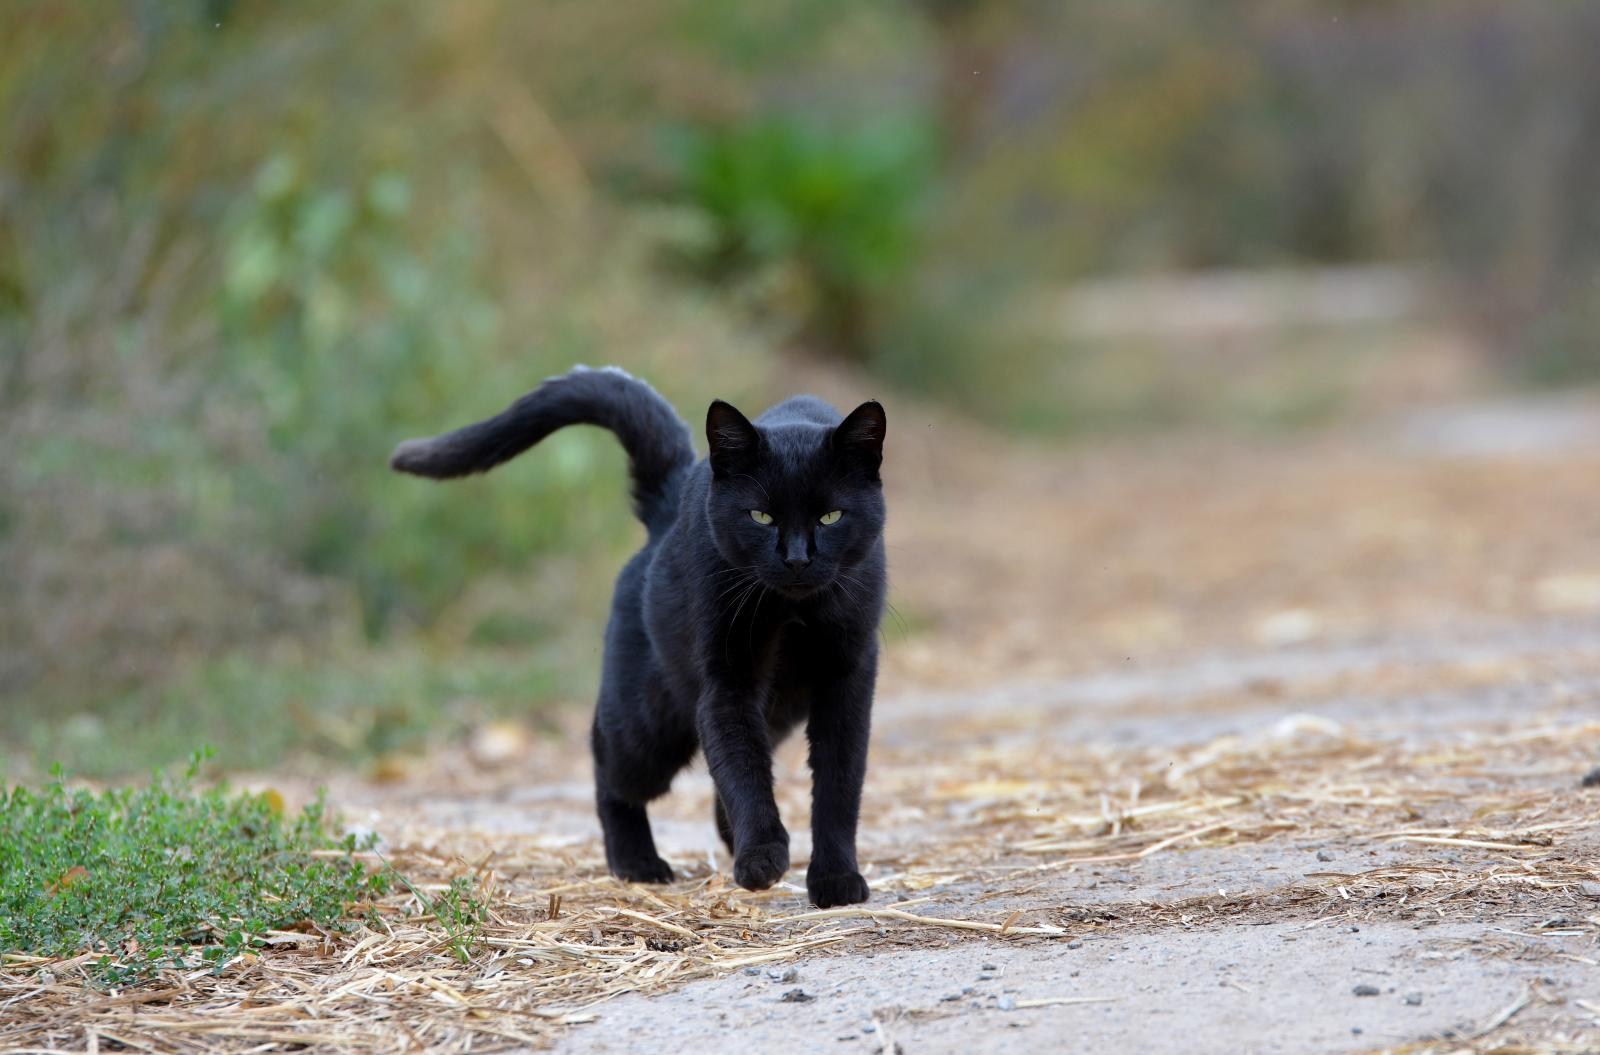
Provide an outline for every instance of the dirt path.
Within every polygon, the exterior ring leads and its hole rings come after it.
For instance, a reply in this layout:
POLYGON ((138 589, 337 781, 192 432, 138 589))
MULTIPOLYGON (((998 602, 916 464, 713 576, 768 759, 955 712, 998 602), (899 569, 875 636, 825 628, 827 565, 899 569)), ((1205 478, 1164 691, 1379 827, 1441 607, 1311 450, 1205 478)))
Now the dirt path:
MULTIPOLYGON (((565 1036, 559 1050, 628 1052, 652 1034, 677 1051, 877 1051, 888 1034, 908 1052, 1035 1051, 1247 1052, 1360 1051, 1434 1038, 1557 1038, 1600 1044, 1594 1013, 1575 1001, 1600 1005, 1598 829, 1600 794, 1575 790, 1575 774, 1600 751, 1600 726, 1591 702, 1600 683, 1600 625, 1589 623, 1460 640, 1431 639, 1363 654, 1310 650, 1241 656, 1231 685, 1223 661, 1029 687, 990 700, 986 715, 953 713, 948 699, 909 696, 886 705, 864 850, 879 872, 874 907, 916 900, 906 911, 932 917, 1061 929, 1061 937, 1017 937, 903 927, 892 921, 845 952, 821 952, 775 968, 695 982, 661 996, 625 996, 601 1007, 599 1022, 565 1036), (1499 1029, 1492 1019, 1527 995, 1530 1003, 1499 1029), (1423 695, 1405 687, 1415 679, 1435 686, 1423 695), (796 988, 815 1000, 785 1002, 796 988)), ((705 789, 695 782, 688 814, 674 807, 670 853, 683 860, 708 853, 708 838, 694 817, 705 789)), ((789 911, 804 911, 798 886, 789 911)))
POLYGON ((916 633, 891 641, 861 842, 879 913, 809 913, 803 894, 807 783, 799 745, 784 750, 778 783, 798 866, 785 885, 759 896, 732 889, 709 818, 710 781, 692 771, 654 811, 659 844, 686 879, 667 891, 621 888, 603 879, 578 716, 497 770, 465 753, 413 789, 346 786, 335 796, 401 845, 494 871, 506 944, 488 989, 506 995, 524 975, 546 1008, 595 1018, 550 1035, 560 1050, 837 1051, 1250 1051, 1487 1050, 1517 1042, 1539 1051, 1600 1051, 1600 796, 1576 781, 1600 756, 1600 462, 1600 418, 1587 405, 1543 405, 1437 413, 1283 448, 1201 443, 1189 452, 1096 451, 1067 460, 997 453, 972 436, 910 451, 892 539, 916 633), (520 959, 508 937, 544 927, 577 942, 557 956, 533 938, 520 959), (1000 541, 986 521, 998 509, 1014 534, 1000 541), (572 916, 547 919, 552 890, 572 916))
MULTIPOLYGON (((1576 778, 1600 752, 1600 622, 1568 621, 1366 645, 1272 650, 1016 687, 979 697, 913 693, 883 704, 862 844, 878 908, 1033 933, 996 934, 846 911, 772 927, 807 912, 799 867, 782 889, 760 896, 730 891, 709 816, 709 781, 691 773, 655 813, 662 851, 693 878, 659 900, 640 890, 609 899, 698 930, 719 898, 749 907, 770 931, 751 948, 781 953, 772 963, 706 971, 678 986, 650 979, 598 1004, 574 1003, 598 1018, 561 1035, 558 1050, 633 1052, 652 1038, 670 1051, 880 1051, 887 1035, 908 1052, 1115 1050, 1158 1052, 1363 1051, 1440 1038, 1443 1052, 1528 1038, 1570 1051, 1599 1044, 1600 968, 1595 964, 1600 925, 1600 793, 1578 790, 1576 778), (837 935, 839 941, 781 956, 794 941, 837 935)), ((350 791, 344 801, 369 805, 381 827, 413 825, 401 838, 495 845, 497 873, 518 890, 517 848, 571 854, 577 875, 594 877, 598 863, 583 762, 551 762, 538 785, 487 789, 477 774, 452 793, 405 799, 350 791)), ((786 750, 779 784, 800 863, 807 857, 803 759, 786 750)))

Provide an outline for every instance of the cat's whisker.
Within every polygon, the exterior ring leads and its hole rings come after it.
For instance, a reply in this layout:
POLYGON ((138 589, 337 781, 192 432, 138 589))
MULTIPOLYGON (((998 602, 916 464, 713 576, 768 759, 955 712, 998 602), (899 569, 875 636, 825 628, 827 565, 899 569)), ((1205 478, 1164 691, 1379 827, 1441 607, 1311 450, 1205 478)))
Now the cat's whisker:
MULTIPOLYGON (((900 612, 892 603, 885 599, 884 606, 886 613, 892 617, 899 627, 902 636, 909 636, 909 630, 900 612)), ((841 569, 837 574, 840 579, 846 579, 851 583, 865 590, 870 591, 871 587, 860 579, 841 569)))
MULTIPOLYGON (((869 589, 865 583, 840 569, 834 581, 840 588, 841 592, 855 605, 858 611, 865 612, 869 604, 857 595, 851 584, 864 590, 869 589)), ((877 629, 878 638, 887 646, 888 638, 880 619, 877 629)), ((892 606, 885 602, 886 607, 901 625, 902 634, 906 633, 904 622, 900 618, 898 612, 894 611, 892 606)))
POLYGON ((760 587, 760 582, 752 578, 751 582, 745 591, 740 594, 738 604, 734 611, 729 623, 730 628, 736 624, 740 613, 754 591, 760 587))
MULTIPOLYGON (((725 659, 729 657, 729 647, 731 640, 731 632, 736 625, 740 613, 754 591, 762 586, 753 576, 751 581, 744 591, 739 596, 738 602, 728 623, 729 634, 724 640, 724 649, 725 659)), ((753 634, 754 618, 752 618, 751 625, 753 634)))
POLYGON ((902 636, 909 636, 910 631, 904 619, 896 606, 885 600, 885 608, 899 626, 902 636))
POLYGON ((758 583, 759 590, 753 610, 747 633, 747 650, 753 646, 753 634, 757 621, 761 604, 768 592, 765 586, 758 583))
POLYGON ((752 583, 757 581, 755 576, 751 574, 737 580, 727 587, 713 599, 713 606, 722 599, 735 591, 752 583))
POLYGON ((744 568, 731 568, 724 571, 707 577, 707 584, 714 587, 727 581, 731 577, 740 581, 755 571, 755 565, 744 568))
POLYGON ((737 474, 734 478, 745 479, 749 479, 758 486, 770 504, 771 497, 767 490, 760 480, 749 474, 737 474))

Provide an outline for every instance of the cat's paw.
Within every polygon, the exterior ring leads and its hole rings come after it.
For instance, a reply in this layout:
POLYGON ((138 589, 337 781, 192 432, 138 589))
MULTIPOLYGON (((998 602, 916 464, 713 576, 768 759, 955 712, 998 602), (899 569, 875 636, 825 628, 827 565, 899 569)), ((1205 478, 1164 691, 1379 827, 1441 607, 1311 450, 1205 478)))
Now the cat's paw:
POLYGON ((807 888, 810 899, 817 908, 823 909, 866 902, 870 896, 870 890, 864 878, 856 871, 822 876, 807 875, 807 888))
POLYGON ((658 884, 671 883, 675 876, 670 866, 658 856, 653 858, 643 858, 614 864, 611 869, 613 875, 620 879, 631 882, 658 884))
POLYGON ((788 870, 790 861, 788 844, 780 842, 772 842, 757 845, 741 850, 737 853, 734 865, 734 878, 738 885, 749 890, 763 890, 771 887, 781 879, 788 870))

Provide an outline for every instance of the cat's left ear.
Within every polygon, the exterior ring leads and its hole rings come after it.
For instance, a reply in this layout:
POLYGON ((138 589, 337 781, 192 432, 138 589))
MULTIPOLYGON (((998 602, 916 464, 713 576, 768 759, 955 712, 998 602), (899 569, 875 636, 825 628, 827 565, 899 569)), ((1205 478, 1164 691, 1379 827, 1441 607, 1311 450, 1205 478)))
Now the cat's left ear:
POLYGON ((710 462, 715 476, 723 477, 748 470, 761 445, 760 433, 750 421, 732 405, 721 400, 714 400, 708 410, 706 425, 710 462))
POLYGON ((882 459, 882 447, 886 433, 886 417, 882 404, 870 399, 856 408, 836 428, 832 437, 832 446, 836 452, 877 477, 882 459))

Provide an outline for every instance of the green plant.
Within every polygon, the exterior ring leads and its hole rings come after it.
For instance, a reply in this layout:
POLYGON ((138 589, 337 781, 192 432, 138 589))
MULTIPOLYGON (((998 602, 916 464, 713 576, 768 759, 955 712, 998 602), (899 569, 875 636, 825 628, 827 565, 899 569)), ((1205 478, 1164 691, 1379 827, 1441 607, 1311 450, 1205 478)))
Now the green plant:
POLYGON ((99 952, 96 976, 107 984, 137 981, 162 968, 224 963, 260 942, 268 931, 307 925, 335 930, 344 926, 361 903, 388 892, 391 872, 369 870, 353 856, 371 842, 333 835, 321 801, 288 816, 275 793, 234 795, 225 787, 196 787, 205 752, 200 752, 181 777, 158 775, 149 786, 98 792, 67 788, 58 768, 55 781, 34 792, 20 786, 0 795, 0 952, 62 957, 99 952))
POLYGON ((477 895, 478 884, 471 878, 463 876, 455 877, 446 888, 431 896, 401 876, 400 881, 418 901, 424 914, 431 915, 445 934, 444 943, 454 957, 462 963, 468 962, 472 951, 481 940, 483 925, 487 919, 487 907, 477 895))
POLYGON ((914 250, 917 213, 932 171, 931 139, 921 125, 910 121, 845 131, 794 118, 772 117, 719 129, 686 131, 674 139, 680 193, 702 217, 704 236, 687 253, 694 268, 712 281, 751 280, 770 283, 799 302, 788 306, 806 339, 826 353, 859 359, 866 354, 881 301, 904 275, 914 250))

